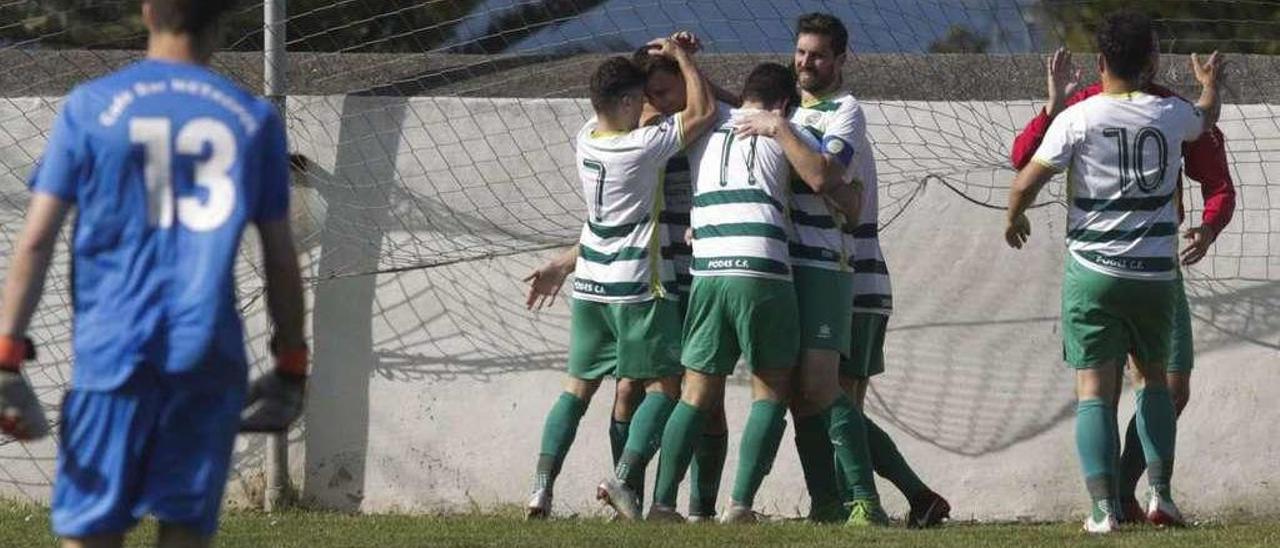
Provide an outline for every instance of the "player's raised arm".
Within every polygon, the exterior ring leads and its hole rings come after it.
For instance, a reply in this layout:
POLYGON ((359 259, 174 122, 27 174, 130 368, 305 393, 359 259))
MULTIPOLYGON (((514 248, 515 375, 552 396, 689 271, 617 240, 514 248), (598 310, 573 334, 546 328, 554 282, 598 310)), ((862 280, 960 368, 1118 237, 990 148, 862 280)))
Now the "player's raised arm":
POLYGON ((1221 100, 1218 89, 1222 76, 1223 56, 1214 51, 1202 65, 1197 54, 1193 53, 1191 57, 1192 68, 1196 78, 1202 86, 1202 93, 1196 106, 1203 112, 1203 124, 1201 133, 1213 130, 1220 116, 1221 110, 1221 100))
POLYGON ((650 46, 658 49, 655 53, 670 57, 678 63, 686 86, 686 106, 680 113, 682 121, 682 143, 686 145, 696 140, 708 129, 715 118, 716 108, 715 98, 708 82, 695 65, 690 54, 673 40, 665 38, 651 42, 650 46))

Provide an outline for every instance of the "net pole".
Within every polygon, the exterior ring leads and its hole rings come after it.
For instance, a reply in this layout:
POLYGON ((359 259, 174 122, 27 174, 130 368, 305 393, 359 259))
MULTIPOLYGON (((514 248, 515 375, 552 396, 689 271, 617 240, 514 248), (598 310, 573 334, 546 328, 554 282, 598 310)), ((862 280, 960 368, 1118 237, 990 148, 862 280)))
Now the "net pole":
MULTIPOLYGON (((286 28, 287 0, 264 0, 264 95, 275 104, 283 117, 285 112, 287 87, 286 28)), ((267 441, 266 468, 266 483, 263 504, 264 511, 272 512, 282 508, 287 504, 287 496, 290 490, 289 477, 288 439, 287 432, 269 434, 267 441)))

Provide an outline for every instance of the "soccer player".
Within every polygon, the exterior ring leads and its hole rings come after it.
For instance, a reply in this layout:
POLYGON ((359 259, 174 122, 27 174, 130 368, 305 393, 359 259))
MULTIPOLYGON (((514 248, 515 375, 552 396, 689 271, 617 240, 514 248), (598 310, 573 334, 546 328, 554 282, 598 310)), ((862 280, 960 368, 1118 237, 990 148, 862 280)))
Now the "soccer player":
POLYGON ((848 43, 847 29, 837 17, 815 12, 799 18, 793 63, 803 100, 791 119, 822 140, 823 158, 829 168, 861 188, 860 207, 855 215, 834 216, 825 203, 801 186, 793 184, 795 241, 791 247, 802 314, 804 358, 810 365, 811 381, 824 386, 837 370, 843 393, 837 403, 851 402, 855 406, 848 419, 863 431, 853 447, 834 447, 836 460, 844 472, 834 476, 831 439, 824 434, 821 400, 798 397, 792 408, 796 423, 795 441, 811 498, 810 519, 821 522, 848 519, 851 524, 885 524, 888 520, 879 502, 872 472, 880 473, 901 490, 911 504, 908 526, 932 526, 948 516, 949 504, 920 481, 887 434, 862 412, 870 377, 883 372, 883 344, 892 302, 888 270, 878 242, 878 206, 876 170, 861 104, 843 89, 842 70, 848 43), (853 502, 847 511, 842 503, 853 502))
MULTIPOLYGON (((1194 265, 1203 258, 1216 238, 1231 220, 1235 204, 1235 192, 1227 164, 1224 135, 1215 127, 1195 141, 1184 144, 1183 153, 1186 175, 1200 182, 1204 205, 1201 225, 1182 233, 1190 244, 1180 253, 1181 265, 1194 265)), ((1094 84, 1076 93, 1079 71, 1073 68, 1070 50, 1060 49, 1047 61, 1049 104, 1027 125, 1014 142, 1011 156, 1014 169, 1024 168, 1042 141, 1047 128, 1054 118, 1066 108, 1102 92, 1101 84, 1094 84)), ((1172 336, 1173 346, 1167 365, 1167 382, 1178 417, 1190 399, 1190 378, 1194 363, 1194 354, 1190 312, 1182 277, 1179 271, 1172 336)), ((1142 521, 1147 515, 1133 493, 1146 466, 1135 417, 1128 422, 1120 460, 1121 521, 1142 521)), ((1172 97, 1174 93, 1150 80, 1158 71, 1159 56, 1157 47, 1151 70, 1144 73, 1143 92, 1162 97, 1172 97)), ((1180 225, 1184 217, 1180 177, 1179 186, 1174 196, 1180 225)))
POLYGON ((795 100, 794 76, 782 65, 768 63, 755 67, 743 87, 743 109, 721 115, 712 133, 688 152, 696 186, 691 217, 693 228, 694 280, 686 322, 682 362, 686 368, 683 395, 663 434, 658 482, 649 516, 650 520, 679 520, 674 508, 678 486, 693 457, 697 437, 701 435, 708 411, 723 400, 725 379, 743 356, 751 369, 754 401, 745 427, 731 505, 722 522, 751 522, 754 497, 771 466, 785 426, 785 405, 790 393, 792 371, 799 348, 798 313, 787 248, 791 232, 785 213, 792 161, 798 174, 818 192, 853 197, 852 190, 822 170, 816 141, 786 122, 762 131, 775 137, 738 136, 736 118, 763 110, 784 111, 795 100))
POLYGON ((1019 173, 1011 191, 1005 241, 1019 249, 1031 234, 1025 212, 1039 190, 1056 172, 1067 170, 1071 200, 1067 236, 1069 253, 1062 292, 1064 356, 1077 373, 1077 446, 1092 506, 1083 528, 1090 533, 1109 533, 1117 528, 1119 435, 1114 406, 1126 357, 1131 357, 1133 382, 1137 391, 1137 430, 1146 460, 1151 491, 1147 507, 1148 519, 1159 524, 1178 524, 1183 520, 1171 496, 1170 483, 1175 451, 1175 410, 1166 382, 1165 366, 1172 350, 1170 339, 1177 298, 1177 215, 1174 203, 1183 144, 1196 141, 1216 124, 1221 108, 1217 90, 1221 59, 1215 52, 1204 64, 1193 54, 1192 67, 1203 89, 1197 106, 1177 97, 1159 97, 1141 91, 1155 62, 1156 42, 1150 19, 1136 13, 1121 12, 1108 17, 1097 32, 1102 92, 1063 111, 1052 122, 1031 163, 1019 173))
POLYGON ((59 229, 73 207, 74 366, 70 389, 63 402, 57 471, 52 498, 52 525, 65 546, 121 546, 124 534, 147 513, 159 519, 159 546, 208 546, 215 531, 235 437, 242 424, 248 366, 236 303, 233 270, 242 233, 250 222, 259 229, 267 281, 268 308, 275 327, 276 370, 253 384, 256 397, 244 415, 246 429, 282 430, 299 412, 306 365, 301 281, 287 216, 289 169, 284 124, 276 109, 206 67, 217 43, 217 20, 231 3, 187 0, 143 0, 142 19, 149 31, 147 59, 75 88, 68 96, 31 183, 33 195, 6 282, 0 320, 1 376, 0 406, 6 413, 5 433, 31 437, 43 434, 42 419, 26 402, 35 401, 17 370, 26 331, 41 292, 59 229))
MULTIPOLYGON (((662 174, 663 207, 659 215, 659 226, 666 234, 661 238, 663 259, 671 262, 676 278, 674 296, 678 299, 681 323, 685 315, 691 280, 690 271, 691 249, 686 241, 692 195, 689 161, 683 151, 668 161, 662 174)), ((698 443, 690 473, 689 521, 714 520, 722 469, 727 456, 727 426, 722 406, 716 406, 712 411, 702 438, 698 443)), ((642 125, 659 124, 664 116, 671 116, 686 108, 686 85, 679 64, 669 57, 652 54, 650 48, 644 47, 633 56, 633 60, 645 75, 645 109, 641 117, 642 125)), ((540 308, 554 301, 565 279, 573 272, 578 255, 578 247, 573 247, 549 261, 524 280, 531 283, 526 306, 540 308)), ((644 382, 633 379, 618 378, 609 433, 615 467, 624 451, 632 416, 644 397, 644 382)), ((727 112, 741 99, 708 81, 719 103, 717 108, 727 112)), ((637 507, 643 506, 643 483, 645 471, 643 466, 636 470, 628 487, 636 496, 637 507)), ((679 32, 671 36, 687 53, 697 53, 699 42, 692 33, 679 32)))
MULTIPOLYGON (((676 59, 687 82, 687 108, 655 125, 640 127, 645 79, 642 71, 630 59, 614 57, 601 64, 591 80, 591 98, 596 117, 586 123, 577 138, 577 164, 584 189, 589 217, 583 228, 577 259, 571 325, 571 342, 566 389, 548 415, 527 517, 544 519, 550 511, 554 481, 575 434, 580 419, 604 375, 644 380, 647 394, 634 415, 615 474, 620 481, 628 482, 656 451, 658 437, 679 393, 679 309, 672 294, 675 281, 671 265, 661 260, 658 218, 661 202, 660 174, 667 162, 709 127, 715 111, 714 99, 688 53, 668 38, 653 42, 658 54, 676 59)), ((622 505, 622 516, 633 519, 638 516, 622 505)))

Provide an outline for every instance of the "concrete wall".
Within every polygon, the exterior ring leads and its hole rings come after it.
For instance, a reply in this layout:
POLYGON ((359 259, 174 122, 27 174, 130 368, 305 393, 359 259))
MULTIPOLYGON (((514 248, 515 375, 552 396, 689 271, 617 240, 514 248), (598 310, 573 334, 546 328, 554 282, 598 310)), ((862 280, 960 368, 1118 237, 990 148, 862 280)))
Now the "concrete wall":
MULTIPOLYGON (((562 304, 538 314, 523 311, 521 277, 576 234, 582 205, 572 174, 570 140, 590 108, 583 101, 567 99, 463 99, 303 96, 289 101, 290 132, 295 147, 316 163, 295 191, 295 218, 312 286, 315 368, 306 423, 293 432, 293 473, 305 499, 323 507, 374 512, 456 510, 523 502, 535 459, 542 421, 562 382, 569 310, 562 304)), ((873 102, 866 106, 881 173, 881 218, 898 308, 890 324, 886 374, 876 378, 870 410, 929 484, 952 499, 957 519, 1072 518, 1084 505, 1072 437, 1072 374, 1059 362, 1058 293, 1062 264, 1063 208, 1054 202, 1032 213, 1036 231, 1030 248, 1014 253, 1001 242, 1002 206, 1011 172, 1006 166, 1007 141, 1034 109, 1030 102, 873 102)), ((1176 490, 1187 510, 1197 514, 1272 514, 1280 492, 1273 473, 1280 437, 1273 403, 1280 392, 1280 231, 1280 128, 1275 105, 1228 106, 1223 120, 1240 195, 1237 219, 1205 262, 1188 273, 1198 352, 1193 397, 1181 424, 1176 490)), ((25 199, 21 184, 49 126, 56 100, 18 97, 0 105, 0 261, 6 261, 25 199)), ((596 512, 592 486, 609 471, 607 389, 586 415, 557 490, 559 512, 596 512)), ((66 283, 57 273, 33 331, 51 357, 28 370, 52 410, 67 379, 66 283)), ((47 501, 53 444, 0 444, 0 493, 21 499, 47 501)), ((805 511, 803 484, 789 435, 759 500, 763 512, 793 514, 805 511)), ((262 441, 246 436, 238 446, 231 500, 250 501, 261 489, 262 441)), ((253 353, 263 355, 265 325, 252 245, 239 272, 253 353)), ((728 391, 731 431, 741 426, 750 396, 741 376, 728 391)), ((902 511, 903 500, 882 484, 891 511, 902 511)), ((732 435, 728 470, 735 466, 737 437, 732 435)), ((1050 203, 1062 196, 1056 184, 1044 197, 1050 203)))

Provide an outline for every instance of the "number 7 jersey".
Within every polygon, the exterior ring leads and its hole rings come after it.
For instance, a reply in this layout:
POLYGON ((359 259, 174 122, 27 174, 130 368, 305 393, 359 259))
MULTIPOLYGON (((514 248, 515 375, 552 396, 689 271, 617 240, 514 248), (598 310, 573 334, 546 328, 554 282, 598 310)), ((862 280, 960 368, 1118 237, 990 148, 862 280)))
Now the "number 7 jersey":
POLYGON ((675 298, 676 283, 673 265, 662 258, 661 243, 671 238, 664 238, 658 220, 662 208, 662 175, 668 161, 684 147, 682 115, 677 114, 654 125, 616 133, 598 131, 598 122, 594 117, 581 128, 576 139, 576 167, 586 200, 588 219, 582 228, 573 289, 573 298, 604 303, 627 303, 642 302, 657 298, 675 298))
POLYGON ((196 65, 146 60, 74 89, 64 104, 42 158, 29 183, 34 192, 54 196, 76 208, 72 246, 75 363, 72 387, 84 390, 109 390, 119 386, 142 364, 213 387, 242 385, 248 375, 242 328, 236 305, 234 267, 241 237, 247 224, 281 221, 287 217, 289 172, 284 125, 275 108, 210 70, 196 65))
POLYGON ((1202 114, 1192 105, 1179 97, 1159 97, 1139 92, 1121 95, 1100 94, 1070 107, 1055 118, 1033 160, 1055 171, 1068 170, 1068 192, 1070 199, 1067 240, 1072 257, 1086 267, 1110 276, 1133 279, 1168 280, 1175 278, 1178 225, 1174 196, 1182 163, 1182 143, 1195 140, 1203 130, 1202 114))

